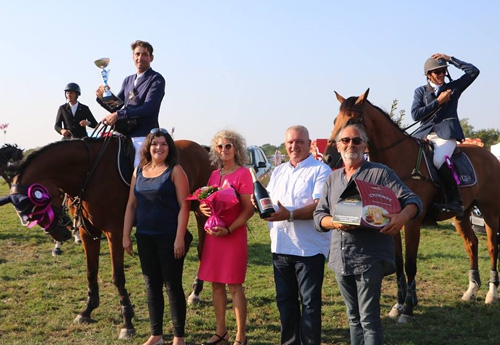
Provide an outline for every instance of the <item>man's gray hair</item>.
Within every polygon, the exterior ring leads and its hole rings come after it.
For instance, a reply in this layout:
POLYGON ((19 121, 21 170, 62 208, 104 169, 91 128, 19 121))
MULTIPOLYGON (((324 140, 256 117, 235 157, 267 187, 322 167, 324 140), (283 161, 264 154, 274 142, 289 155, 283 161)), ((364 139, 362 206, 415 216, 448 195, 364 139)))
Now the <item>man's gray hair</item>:
POLYGON ((310 140, 309 133, 308 129, 305 126, 301 125, 293 125, 295 126, 291 126, 285 131, 287 132, 291 130, 300 131, 306 134, 308 140, 310 140))
POLYGON ((365 129, 359 124, 351 124, 344 126, 336 137, 335 139, 337 143, 341 138, 342 131, 343 133, 345 129, 351 127, 356 129, 359 133, 361 138, 366 145, 368 142, 368 138, 365 129))

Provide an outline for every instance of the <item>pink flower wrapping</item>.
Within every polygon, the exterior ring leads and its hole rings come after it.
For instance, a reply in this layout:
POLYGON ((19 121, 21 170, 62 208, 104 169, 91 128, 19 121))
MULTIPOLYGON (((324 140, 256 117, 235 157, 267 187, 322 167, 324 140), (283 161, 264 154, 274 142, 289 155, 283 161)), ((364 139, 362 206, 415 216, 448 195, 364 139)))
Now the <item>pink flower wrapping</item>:
POLYGON ((211 229, 215 227, 226 227, 227 225, 220 217, 222 213, 237 204, 239 201, 235 191, 233 187, 226 183, 222 187, 217 189, 212 186, 208 186, 212 192, 205 198, 199 196, 205 194, 207 187, 202 187, 192 194, 187 197, 188 200, 198 200, 208 206, 211 211, 211 216, 207 219, 204 229, 211 229))

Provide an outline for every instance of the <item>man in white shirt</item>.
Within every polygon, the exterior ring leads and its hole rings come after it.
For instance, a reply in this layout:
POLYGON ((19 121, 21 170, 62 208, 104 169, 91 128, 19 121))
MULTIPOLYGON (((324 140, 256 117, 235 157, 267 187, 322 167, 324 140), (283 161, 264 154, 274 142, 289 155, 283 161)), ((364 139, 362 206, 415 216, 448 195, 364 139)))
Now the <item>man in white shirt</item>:
POLYGON ((281 344, 296 345, 321 345, 321 309, 322 299, 321 295, 325 261, 328 255, 331 234, 315 231, 313 215, 316 205, 321 196, 324 184, 331 171, 327 165, 314 159, 310 152, 311 142, 307 128, 297 125, 287 129, 285 136, 285 145, 290 161, 275 167, 267 188, 277 210, 268 218, 270 231, 277 305, 280 313, 281 329, 281 344))

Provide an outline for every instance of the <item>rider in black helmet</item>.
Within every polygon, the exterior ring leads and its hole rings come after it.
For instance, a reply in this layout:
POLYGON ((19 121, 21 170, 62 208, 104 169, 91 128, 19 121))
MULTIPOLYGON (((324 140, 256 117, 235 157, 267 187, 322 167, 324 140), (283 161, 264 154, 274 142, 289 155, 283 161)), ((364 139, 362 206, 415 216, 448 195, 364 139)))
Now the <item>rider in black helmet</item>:
POLYGON ((463 216, 463 206, 457 183, 446 161, 446 157, 451 157, 456 147, 457 143, 465 139, 457 113, 458 101, 462 93, 479 75, 479 71, 475 66, 444 54, 438 53, 427 59, 424 65, 424 73, 427 79, 427 84, 419 87, 415 90, 411 113, 413 121, 421 121, 421 127, 413 134, 417 137, 429 139, 433 143, 434 149, 434 155, 433 162, 444 185, 446 193, 446 206, 447 211, 463 216), (459 79, 452 81, 448 71, 448 66, 453 66, 465 72, 459 79), (445 75, 449 79, 449 83, 445 83, 445 75))
MULTIPOLYGON (((90 110, 89 107, 77 101, 78 98, 81 94, 81 90, 78 84, 72 82, 67 84, 64 90, 67 103, 60 106, 57 113, 56 122, 54 127, 56 131, 62 135, 63 139, 82 138, 87 136, 86 126, 95 128, 98 124, 90 110)), ((62 254, 61 243, 56 241, 55 246, 52 252, 54 256, 62 254)), ((74 230, 75 240, 76 243, 82 243, 77 230, 74 230)), ((71 220, 67 213, 66 207, 64 202, 64 213, 67 219, 66 222, 70 225, 71 220)))
POLYGON ((67 84, 64 90, 67 103, 59 107, 54 128, 59 133, 66 139, 73 138, 82 138, 87 136, 86 127, 88 126, 94 128, 97 126, 97 122, 90 110, 89 107, 77 101, 77 100, 81 93, 79 85, 72 82, 67 84))

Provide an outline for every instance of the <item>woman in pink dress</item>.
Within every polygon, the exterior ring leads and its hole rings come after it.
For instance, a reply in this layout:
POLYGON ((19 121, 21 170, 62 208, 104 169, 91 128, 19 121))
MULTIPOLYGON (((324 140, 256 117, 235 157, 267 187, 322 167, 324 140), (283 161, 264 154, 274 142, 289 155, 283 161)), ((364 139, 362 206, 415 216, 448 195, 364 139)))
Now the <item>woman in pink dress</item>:
MULTIPOLYGON (((235 131, 223 130, 215 135, 211 143, 211 148, 210 152, 212 163, 220 168, 212 172, 207 185, 223 186, 224 182, 229 183, 235 190, 240 202, 219 215, 226 225, 222 227, 215 226, 211 229, 206 229, 207 234, 203 248, 198 277, 202 280, 212 282, 212 298, 215 311, 216 327, 216 332, 204 345, 224 345, 228 343, 229 336, 226 325, 225 314, 227 304, 226 283, 231 294, 236 320, 237 332, 233 345, 246 345, 246 322, 247 308, 243 285, 246 274, 248 255, 247 233, 246 222, 253 216, 254 209, 250 199, 253 192, 253 184, 250 172, 244 165, 247 159, 245 140, 235 131)), ((200 211, 209 217, 210 209, 205 205, 200 205, 200 211)))

